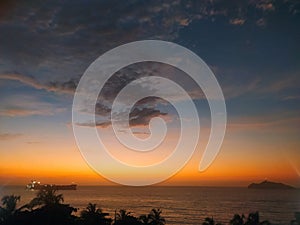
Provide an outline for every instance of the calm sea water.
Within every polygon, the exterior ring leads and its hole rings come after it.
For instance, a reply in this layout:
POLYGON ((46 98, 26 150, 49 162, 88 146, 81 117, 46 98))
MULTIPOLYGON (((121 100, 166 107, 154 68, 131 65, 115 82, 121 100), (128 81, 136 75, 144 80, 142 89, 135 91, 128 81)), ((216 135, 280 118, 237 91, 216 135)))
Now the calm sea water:
MULTIPOLYGON (((148 213, 153 208, 161 208, 168 224, 172 225, 179 224, 194 225, 201 224, 206 216, 212 217, 218 222, 227 223, 235 213, 246 214, 250 212, 259 211, 262 220, 267 219, 274 224, 289 224, 296 211, 300 211, 300 190, 253 190, 245 188, 196 187, 121 187, 79 186, 77 191, 60 191, 63 195, 66 203, 70 204, 75 207, 82 209, 90 202, 95 203, 106 212, 109 212, 112 218, 115 210, 124 209, 132 212, 136 215, 148 213)), ((37 191, 28 191, 21 187, 7 187, 0 187, 0 196, 11 194, 21 195, 21 205, 30 201, 35 195, 37 191)))

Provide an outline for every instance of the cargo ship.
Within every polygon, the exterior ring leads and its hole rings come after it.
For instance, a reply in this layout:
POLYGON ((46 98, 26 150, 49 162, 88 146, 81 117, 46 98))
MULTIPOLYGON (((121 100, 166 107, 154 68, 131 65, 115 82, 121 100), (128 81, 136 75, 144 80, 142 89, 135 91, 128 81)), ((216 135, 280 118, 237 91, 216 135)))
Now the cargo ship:
POLYGON ((42 184, 38 181, 32 180, 34 181, 30 181, 32 182, 26 185, 26 189, 31 190, 39 190, 46 189, 63 190, 76 190, 77 188, 77 184, 63 185, 47 184, 42 184))

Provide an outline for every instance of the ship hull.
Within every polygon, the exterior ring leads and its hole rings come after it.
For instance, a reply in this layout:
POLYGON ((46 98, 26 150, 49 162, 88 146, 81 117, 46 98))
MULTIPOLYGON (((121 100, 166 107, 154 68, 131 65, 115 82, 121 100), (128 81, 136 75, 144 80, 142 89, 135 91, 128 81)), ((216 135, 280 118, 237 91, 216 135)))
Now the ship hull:
POLYGON ((27 189, 32 190, 41 190, 45 189, 62 190, 75 190, 77 189, 77 185, 76 184, 64 185, 56 185, 44 184, 44 185, 34 181, 35 182, 31 182, 33 183, 27 185, 27 189))

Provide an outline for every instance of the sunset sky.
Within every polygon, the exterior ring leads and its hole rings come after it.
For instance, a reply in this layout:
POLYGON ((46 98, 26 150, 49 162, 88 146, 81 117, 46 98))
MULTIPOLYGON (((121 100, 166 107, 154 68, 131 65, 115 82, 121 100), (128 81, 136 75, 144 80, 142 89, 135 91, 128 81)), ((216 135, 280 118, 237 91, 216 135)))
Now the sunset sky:
POLYGON ((198 165, 206 145, 210 129, 210 116, 208 104, 201 91, 183 72, 172 67, 158 63, 146 63, 129 66, 116 73, 105 85, 96 105, 97 123, 98 133, 102 135, 114 155, 137 165, 153 163, 166 157, 172 150, 178 139, 179 124, 176 112, 168 103, 154 98, 145 99, 135 106, 131 114, 131 123, 134 133, 141 137, 149 135, 148 122, 152 117, 159 116, 168 122, 168 134, 165 142, 145 159, 139 156, 132 157, 131 152, 123 148, 115 139, 109 120, 112 103, 119 91, 131 81, 140 77, 156 75, 171 79, 181 85, 191 96, 198 110, 201 126, 201 134, 195 154, 181 171, 161 185, 201 185, 242 186, 267 179, 286 183, 300 187, 300 31, 300 3, 293 0, 274 1, 270 0, 246 1, 198 0, 152 1, 136 0, 122 1, 48 0, 42 1, 1 1, 0 6, 0 185, 25 184, 34 179, 47 183, 66 183, 75 182, 81 185, 109 185, 113 184, 100 176, 87 165, 76 145, 72 129, 72 102, 76 87, 81 77, 90 64, 103 53, 122 44, 145 39, 170 41, 181 45, 191 50, 204 60, 214 73, 223 91, 226 102, 228 120, 226 133, 220 153, 210 167, 202 173, 198 172, 198 165))

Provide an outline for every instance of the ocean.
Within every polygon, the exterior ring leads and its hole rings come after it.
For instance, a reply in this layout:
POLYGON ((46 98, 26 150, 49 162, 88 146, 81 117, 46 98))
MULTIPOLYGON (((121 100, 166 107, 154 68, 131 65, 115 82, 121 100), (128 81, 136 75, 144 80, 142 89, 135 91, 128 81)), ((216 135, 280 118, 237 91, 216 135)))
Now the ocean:
MULTIPOLYGON (((89 202, 96 203, 98 207, 102 208, 104 212, 108 212, 113 218, 115 210, 125 209, 137 216, 149 213, 152 208, 159 208, 163 211, 162 215, 166 220, 169 225, 181 224, 190 225, 202 224, 205 217, 213 217, 216 222, 220 222, 227 224, 234 214, 243 214, 247 215, 251 212, 259 211, 261 220, 268 220, 273 224, 289 224, 294 217, 294 212, 300 211, 300 190, 256 190, 244 188, 212 187, 163 187, 159 186, 143 187, 98 186, 78 186, 78 189, 74 191, 58 191, 64 195, 64 202, 81 210, 86 207, 89 202)), ((30 201, 38 191, 29 191, 21 186, 5 186, 0 188, 0 196, 11 194, 20 195, 21 199, 20 206, 30 201)))

